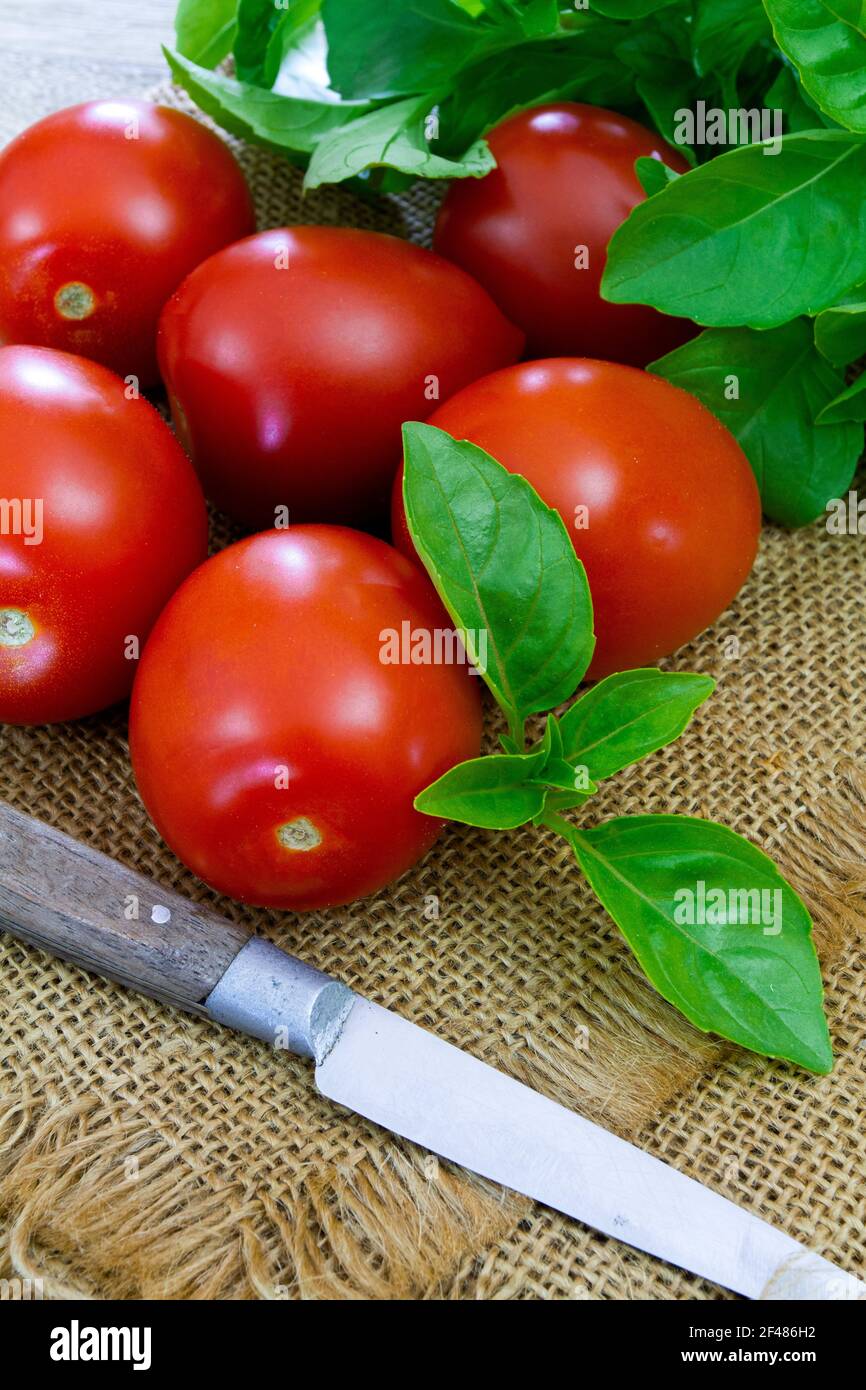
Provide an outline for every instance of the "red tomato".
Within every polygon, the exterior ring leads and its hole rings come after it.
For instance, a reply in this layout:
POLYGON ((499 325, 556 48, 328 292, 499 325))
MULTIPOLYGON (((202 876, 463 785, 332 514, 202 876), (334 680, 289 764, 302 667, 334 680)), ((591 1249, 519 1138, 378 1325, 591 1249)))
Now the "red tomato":
POLYGON ((437 403, 477 376, 518 359, 524 337, 506 321, 484 291, 462 271, 422 248, 386 235, 354 230, 302 226, 259 234, 221 252, 192 273, 165 309, 160 330, 160 361, 178 428, 215 503, 249 525, 273 526, 278 507, 288 508, 292 522, 313 520, 366 525, 386 518, 389 488, 400 457, 400 427, 404 420, 426 417, 437 403))
POLYGON ((159 313, 168 298, 192 267, 218 249, 255 229, 251 199, 238 165, 224 143, 193 118, 178 111, 141 102, 96 101, 63 110, 41 120, 8 145, 0 157, 0 341, 48 346, 87 356, 148 386, 157 380, 155 340, 159 313))
POLYGON ((644 366, 695 334, 692 322, 665 316, 648 307, 609 304, 600 297, 599 287, 611 235, 645 196, 633 168, 640 156, 659 158, 681 174, 689 167, 680 154, 647 129, 611 111, 576 103, 562 103, 526 110, 506 120, 487 135, 498 167, 482 179, 454 181, 442 205, 434 240, 435 249, 474 275, 509 318, 527 332, 529 356, 584 355, 644 366))
MULTIPOLYGON (((589 675, 593 678, 657 661, 708 628, 729 604, 750 572, 758 545, 761 515, 758 490, 749 464, 730 432, 693 396, 659 378, 622 365, 581 359, 555 359, 512 366, 470 385, 445 404, 427 422, 483 448, 507 468, 526 477, 547 504, 558 509, 587 572, 594 606, 597 644, 589 675)), ((402 468, 395 482, 392 518, 395 544, 407 555, 415 554, 402 509, 402 468)))
POLYGON ((133 693, 130 732, 132 760, 141 796, 163 837, 183 862, 210 885, 242 901, 290 909, 332 906, 374 893, 414 864, 436 840, 442 823, 414 811, 413 798, 452 765, 479 753, 481 726, 478 680, 459 664, 386 664, 382 645, 390 632, 436 632, 448 621, 426 576, 384 542, 346 528, 302 526, 253 536, 218 554, 188 579, 162 614, 144 653, 133 693))
POLYGON ((157 412, 142 399, 130 398, 122 380, 88 360, 47 349, 11 346, 0 349, 0 451, 3 495, 0 501, 0 722, 34 724, 70 719, 92 713, 126 696, 132 684, 137 654, 166 599, 207 553, 207 519, 203 496, 193 469, 157 412))

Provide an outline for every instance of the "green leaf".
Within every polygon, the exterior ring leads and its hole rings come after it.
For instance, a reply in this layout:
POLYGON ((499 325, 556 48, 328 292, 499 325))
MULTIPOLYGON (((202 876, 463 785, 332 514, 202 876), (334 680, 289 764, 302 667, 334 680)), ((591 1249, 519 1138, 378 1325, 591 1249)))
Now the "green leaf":
MULTIPOLYGON (((861 374, 822 409, 817 418, 820 427, 847 422, 861 423, 866 421, 866 374, 861 374)), ((857 429, 858 444, 862 445, 863 439, 862 429, 857 429)))
POLYGON ((765 96, 763 105, 772 110, 781 109, 784 115, 786 132, 810 131, 820 128, 839 128, 837 123, 813 103, 803 87, 796 70, 786 66, 780 69, 765 96))
POLYGON ((527 36, 519 19, 510 8, 492 20, 486 10, 474 18, 452 0, 378 0, 368 5, 355 0, 323 0, 322 10, 328 41, 328 64, 332 85, 347 98, 408 96, 449 88, 457 70, 489 53, 521 41, 527 36))
POLYGON ((652 157, 639 157, 635 162, 635 171, 645 193, 649 197, 660 191, 670 183, 681 176, 662 162, 652 157))
POLYGON ((815 314, 866 278, 866 140, 843 131, 824 130, 785 136, 776 155, 765 154, 760 143, 735 149, 690 172, 635 209, 611 239, 602 286, 603 296, 616 303, 639 302, 713 326, 775 327, 803 313, 815 314))
POLYGON ((544 762, 544 753, 523 755, 493 755, 458 764, 419 795, 413 804, 417 810, 429 815, 490 829, 508 829, 517 827, 534 819, 543 809, 545 798, 544 788, 529 781, 530 772, 544 762))
POLYGON ((784 116, 786 133, 797 132, 814 129, 823 123, 804 99, 803 90, 796 73, 787 67, 782 67, 778 72, 764 99, 764 106, 773 111, 781 109, 784 116))
POLYGON ((490 56, 457 74, 451 94, 441 105, 441 135, 436 149, 447 154, 464 149, 467 145, 511 114, 532 105, 561 100, 579 100, 620 109, 635 105, 634 77, 612 52, 607 26, 600 26, 557 41, 528 45, 490 56))
POLYGON ((746 329, 710 329, 653 364, 648 369, 697 396, 726 426, 742 446, 756 476, 765 513, 775 522, 792 527, 805 525, 823 513, 828 498, 838 496, 848 486, 856 466, 863 434, 849 423, 815 427, 821 411, 840 393, 843 378, 816 352, 810 322, 801 318, 769 332, 746 329))
POLYGON ((615 55, 639 77, 660 79, 664 75, 670 76, 680 65, 692 67, 690 28, 690 21, 685 12, 692 7, 688 4, 679 4, 674 14, 664 13, 657 18, 650 16, 642 22, 619 26, 608 25, 601 31, 607 33, 608 42, 616 42, 615 55))
POLYGON ((530 40, 545 38, 559 32, 560 25, 558 0, 486 0, 483 9, 493 18, 499 18, 499 23, 508 28, 511 23, 515 23, 521 35, 530 40))
POLYGON ((764 0, 778 45, 798 69, 804 86, 821 108, 842 125, 853 131, 866 132, 866 12, 860 0, 764 0))
POLYGON ((490 755, 457 765, 415 798, 414 807, 423 813, 489 829, 509 829, 533 821, 538 822, 548 804, 548 788, 566 788, 567 796, 555 791, 555 806, 583 804, 598 788, 590 781, 578 791, 576 787, 576 770, 561 758, 562 745, 556 718, 549 714, 544 736, 536 748, 525 754, 490 755))
POLYGON ((255 86, 242 83, 198 67, 166 47, 164 51, 176 81, 193 97, 199 107, 230 132, 283 154, 309 154, 323 135, 363 116, 369 109, 368 103, 353 104, 288 98, 255 86))
POLYGON ((672 145, 694 166, 696 162, 695 152, 691 144, 679 137, 678 127, 679 113, 691 107, 694 97, 691 73, 686 81, 677 85, 675 74, 669 74, 667 79, 642 77, 637 80, 636 89, 652 119, 652 123, 665 141, 672 145))
POLYGON ((592 0, 592 11, 613 19, 628 20, 640 19, 660 10, 667 9, 680 0, 592 0))
POLYGON ((771 29, 762 0, 697 0, 692 37, 695 69, 700 76, 723 72, 736 76, 750 51, 760 42, 771 37, 771 29))
POLYGON ((557 790, 562 790, 574 795, 576 799, 572 804, 581 804, 591 795, 598 791, 598 786, 588 775, 584 766, 579 763, 573 765, 562 758, 550 758, 541 771, 530 780, 535 783, 557 790))
POLYGON ((525 479, 508 471, 482 450, 428 425, 411 423, 404 426, 404 499, 410 532, 422 560, 457 626, 467 633, 467 651, 509 719, 512 739, 521 747, 524 721, 530 713, 549 710, 570 697, 588 667, 594 646, 591 601, 586 576, 558 513, 545 505, 525 479), (481 659, 472 634, 485 634, 487 659, 481 659))
POLYGON ((632 23, 625 31, 627 36, 614 45, 616 57, 635 74, 637 95, 643 103, 660 135, 677 148, 693 165, 695 157, 691 146, 678 138, 677 112, 691 107, 701 90, 692 64, 688 31, 680 14, 678 23, 672 24, 666 12, 657 19, 651 17, 640 23, 632 23))
POLYGON ((529 780, 550 789, 557 806, 567 805, 574 806, 582 804, 599 789, 589 776, 587 768, 581 763, 568 760, 564 746, 559 722, 554 714, 548 714, 544 735, 541 741, 530 752, 544 756, 543 764, 532 773, 529 780))
POLYGON ((236 31, 236 19, 239 0, 179 0, 175 18, 175 29, 177 49, 183 56, 207 69, 215 68, 231 51, 236 31))
POLYGON ((347 125, 335 128, 317 143, 305 179, 305 188, 315 188, 325 183, 337 183, 358 175, 369 168, 384 167, 414 176, 427 178, 482 177, 496 165, 487 143, 479 139, 458 158, 450 159, 433 152, 424 127, 432 111, 429 99, 413 97, 369 112, 347 125))
POLYGON ((866 286, 858 286, 843 302, 824 311, 815 318, 814 327, 815 343, 821 354, 836 366, 843 366, 866 354, 866 286))
POLYGON ((272 0, 240 0, 238 11, 238 26, 234 46, 235 72, 239 80, 268 88, 272 86, 280 65, 281 49, 279 30, 288 22, 291 10, 277 8, 272 0))
POLYGON ((708 821, 674 816, 645 816, 615 819, 591 830, 572 830, 568 836, 581 867, 604 906, 617 923, 655 989, 697 1026, 772 1057, 785 1058, 822 1074, 832 1069, 832 1050, 822 1006, 822 982, 806 907, 765 854, 730 830, 708 821))
POLYGON ((710 677, 691 673, 664 673, 654 668, 627 671, 607 677, 584 693, 559 720, 564 757, 569 763, 584 765, 594 782, 603 779, 670 743, 682 733, 697 708, 713 691, 715 683, 710 677))
POLYGON ((237 21, 237 34, 234 45, 235 69, 239 80, 268 88, 272 87, 280 68, 286 48, 304 31, 308 31, 316 22, 320 9, 320 0, 292 0, 288 6, 278 7, 273 0, 240 0, 237 21))

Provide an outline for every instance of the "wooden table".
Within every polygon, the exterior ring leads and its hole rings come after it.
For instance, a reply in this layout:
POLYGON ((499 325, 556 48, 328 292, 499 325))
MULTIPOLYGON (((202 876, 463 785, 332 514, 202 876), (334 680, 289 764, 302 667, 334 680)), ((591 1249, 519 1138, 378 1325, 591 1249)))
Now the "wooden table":
POLYGON ((163 79, 168 71, 159 45, 173 42, 174 0, 53 0, 0 0, 0 144, 49 111, 91 98, 137 96, 163 79))

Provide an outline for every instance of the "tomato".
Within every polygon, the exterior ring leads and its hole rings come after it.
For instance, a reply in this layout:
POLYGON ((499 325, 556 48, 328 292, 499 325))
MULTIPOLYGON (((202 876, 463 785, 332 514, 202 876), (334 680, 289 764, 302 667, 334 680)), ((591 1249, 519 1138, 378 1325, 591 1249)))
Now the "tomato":
POLYGON ((62 110, 36 123, 8 145, 0 157, 0 341, 48 346, 89 357, 146 386, 157 381, 155 338, 159 314, 166 300, 193 267, 216 250, 254 230, 255 220, 250 196, 240 169, 225 144, 190 115, 144 102, 96 101, 62 110))
POLYGON ((131 704, 131 757, 141 796, 163 837, 183 862, 210 885, 245 902, 295 909, 332 906, 374 893, 414 864, 436 840, 442 823, 413 810, 413 797, 455 763, 478 755, 481 730, 479 681, 461 664, 402 664, 385 661, 394 634, 437 633, 448 621, 427 576, 384 542, 347 528, 312 525, 257 534, 216 555, 190 577, 163 612, 142 657, 131 704))
POLYGON ((467 179, 453 183, 443 203, 434 238, 435 249, 477 277, 508 317, 526 331, 530 356, 586 355, 643 366, 682 343, 697 331, 692 322, 665 316, 648 307, 609 304, 601 298, 599 288, 610 237, 644 195, 633 167, 638 156, 659 158, 681 174, 689 167, 681 155, 644 127, 611 111, 577 103, 560 103, 526 110, 504 121, 486 136, 498 166, 481 180, 467 179))
MULTIPOLYGON (((587 572, 594 606, 597 646, 589 674, 593 678, 657 661, 696 636, 715 621, 747 579, 756 554, 760 529, 760 500, 755 480, 746 458, 728 430, 695 398, 660 378, 623 365, 580 359, 552 359, 510 367, 466 387, 430 417, 429 423, 480 446, 510 470, 524 475, 548 505, 558 509, 587 572)), ((397 477, 392 514, 395 544, 407 555, 414 554, 397 477)))
POLYGON ((472 278, 432 253, 391 236, 355 230, 300 226, 264 233, 222 251, 192 273, 165 309, 160 330, 160 360, 177 426, 213 500, 229 514, 252 526, 273 526, 287 507, 292 522, 323 521, 369 526, 387 518, 387 498, 400 455, 400 427, 405 420, 424 418, 443 399, 477 376, 517 360, 524 341, 472 278))
POLYGON ((196 473, 157 412, 104 367, 70 355, 34 346, 0 348, 0 460, 0 721, 34 725, 89 715, 129 694, 137 655, 165 600, 207 553, 207 515, 196 473))

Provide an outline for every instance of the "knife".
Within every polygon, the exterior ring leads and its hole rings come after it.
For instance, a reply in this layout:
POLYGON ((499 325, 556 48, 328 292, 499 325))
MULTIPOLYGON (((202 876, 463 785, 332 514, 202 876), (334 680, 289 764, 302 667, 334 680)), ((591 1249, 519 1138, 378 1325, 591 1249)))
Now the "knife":
POLYGON ((809 1251, 796 1240, 666 1164, 302 962, 201 905, 197 905, 41 822, 0 803, 0 926, 21 940, 161 1001, 311 1059, 320 1093, 441 1156, 584 1222, 595 1229, 750 1298, 866 1300, 866 1284, 809 1251))

